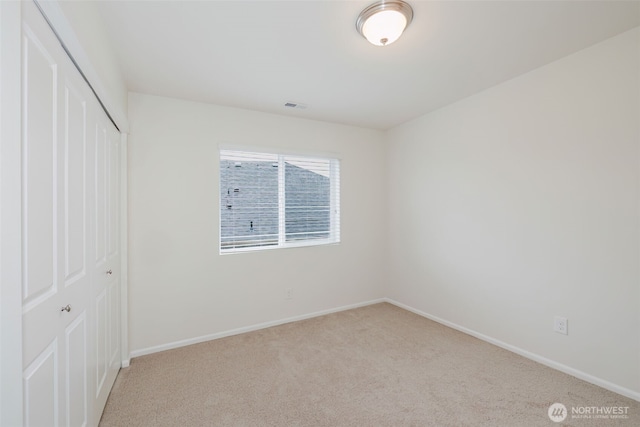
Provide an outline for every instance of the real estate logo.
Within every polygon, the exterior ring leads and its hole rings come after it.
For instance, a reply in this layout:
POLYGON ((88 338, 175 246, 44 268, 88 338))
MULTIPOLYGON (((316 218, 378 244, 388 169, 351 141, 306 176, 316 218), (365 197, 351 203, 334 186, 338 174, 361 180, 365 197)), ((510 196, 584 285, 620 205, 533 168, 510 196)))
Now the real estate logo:
POLYGON ((548 415, 550 419, 554 422, 559 423, 565 420, 568 414, 567 409, 563 404, 559 403, 553 403, 548 410, 548 415))
MULTIPOLYGON (((625 419, 629 419, 629 406, 571 406, 571 419, 597 419, 602 420, 625 419)), ((565 420, 569 416, 569 412, 566 407, 566 406, 560 403, 553 403, 548 410, 548 417, 554 422, 559 423, 565 420)))

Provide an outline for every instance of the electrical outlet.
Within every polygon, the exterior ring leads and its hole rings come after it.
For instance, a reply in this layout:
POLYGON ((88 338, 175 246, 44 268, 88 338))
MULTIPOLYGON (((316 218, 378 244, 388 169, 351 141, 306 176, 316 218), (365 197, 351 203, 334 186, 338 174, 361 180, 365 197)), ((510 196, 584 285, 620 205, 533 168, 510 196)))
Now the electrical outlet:
POLYGON ((289 300, 293 298, 293 289, 291 288, 287 288, 285 291, 285 299, 289 300))
POLYGON ((568 335, 568 319, 564 317, 559 316, 555 316, 554 319, 554 331, 561 334, 568 335))

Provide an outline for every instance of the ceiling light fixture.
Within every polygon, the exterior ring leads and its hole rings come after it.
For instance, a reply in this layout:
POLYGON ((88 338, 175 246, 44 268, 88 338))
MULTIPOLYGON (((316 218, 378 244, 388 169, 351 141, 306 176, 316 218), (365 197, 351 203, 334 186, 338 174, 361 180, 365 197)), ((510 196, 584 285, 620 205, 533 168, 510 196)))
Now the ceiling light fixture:
POLYGON ((401 0, 393 0, 391 1, 381 0, 369 6, 362 11, 358 17, 356 23, 356 27, 359 33, 371 43, 378 46, 385 46, 390 44, 397 40, 402 34, 406 27, 411 23, 413 16, 413 10, 409 4, 401 0))

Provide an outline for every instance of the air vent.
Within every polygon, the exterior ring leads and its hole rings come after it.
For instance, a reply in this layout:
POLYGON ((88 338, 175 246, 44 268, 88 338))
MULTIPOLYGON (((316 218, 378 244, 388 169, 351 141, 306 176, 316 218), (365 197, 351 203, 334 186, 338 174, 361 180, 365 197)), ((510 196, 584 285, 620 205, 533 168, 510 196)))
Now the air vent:
POLYGON ((305 104, 289 102, 287 102, 283 105, 288 108, 302 109, 306 109, 307 107, 307 105, 305 104))

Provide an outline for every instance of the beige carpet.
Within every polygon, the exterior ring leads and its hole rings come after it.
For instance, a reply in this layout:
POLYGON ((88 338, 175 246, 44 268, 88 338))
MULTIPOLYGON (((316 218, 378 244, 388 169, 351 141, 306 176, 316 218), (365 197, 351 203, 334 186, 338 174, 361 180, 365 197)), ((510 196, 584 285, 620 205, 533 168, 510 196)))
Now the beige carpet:
POLYGON ((120 372, 103 414, 100 426, 469 426, 559 426, 548 418, 548 407, 556 401, 568 407, 569 415, 562 425, 579 426, 640 426, 640 403, 559 372, 386 303, 333 314, 133 359, 130 366, 120 372), (571 419, 571 407, 628 407, 628 419, 571 419))

